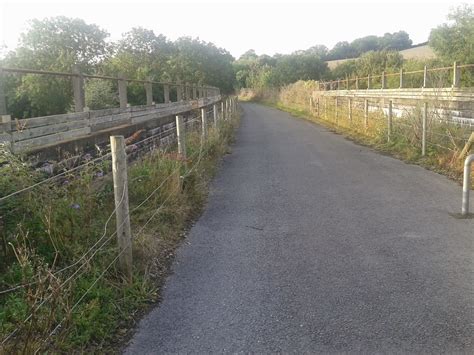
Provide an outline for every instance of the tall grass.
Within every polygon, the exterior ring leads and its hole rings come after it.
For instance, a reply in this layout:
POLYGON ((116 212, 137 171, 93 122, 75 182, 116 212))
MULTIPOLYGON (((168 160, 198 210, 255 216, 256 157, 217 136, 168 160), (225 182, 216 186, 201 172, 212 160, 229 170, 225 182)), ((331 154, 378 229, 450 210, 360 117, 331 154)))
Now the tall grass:
MULTIPOLYGON (((219 158, 228 151, 238 119, 219 121, 219 129, 210 128, 207 140, 202 141, 200 132, 187 133, 187 161, 178 158, 175 145, 163 150, 156 150, 129 164, 129 196, 133 241, 133 283, 125 283, 114 262, 118 253, 115 231, 113 184, 109 173, 111 163, 95 164, 83 170, 77 175, 64 177, 61 181, 43 185, 8 199, 1 204, 0 313, 0 341, 13 334, 0 348, 0 353, 32 353, 39 350, 57 352, 76 351, 110 351, 109 346, 127 332, 130 323, 140 311, 159 298, 160 287, 172 259, 174 250, 182 239, 189 221, 199 215, 207 194, 207 184, 214 173, 219 158)), ((44 178, 16 157, 2 149, 0 180, 0 197, 44 178)))

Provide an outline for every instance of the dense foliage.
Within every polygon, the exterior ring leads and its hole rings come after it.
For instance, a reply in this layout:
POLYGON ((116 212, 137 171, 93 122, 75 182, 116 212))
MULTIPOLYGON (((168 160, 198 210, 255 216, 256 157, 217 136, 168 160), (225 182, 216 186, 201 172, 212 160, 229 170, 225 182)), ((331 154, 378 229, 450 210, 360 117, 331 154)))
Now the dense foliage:
POLYGON ((474 63, 474 5, 468 5, 466 4, 455 9, 447 16, 450 23, 441 25, 431 31, 429 42, 431 46, 442 59, 449 61, 457 60, 463 63, 474 63))
MULTIPOLYGON (((233 90, 234 76, 232 65, 234 59, 227 51, 212 44, 194 38, 186 37, 171 41, 161 34, 157 36, 151 29, 135 28, 128 32, 115 44, 108 41, 109 34, 95 24, 87 24, 83 20, 64 17, 55 17, 42 20, 33 20, 28 30, 22 35, 18 48, 8 53, 0 62, 0 66, 26 68, 55 71, 71 72, 76 65, 82 72, 90 74, 104 74, 115 76, 122 74, 126 77, 137 79, 150 78, 157 81, 179 81, 219 87, 224 94, 233 90)), ((71 80, 67 78, 31 74, 29 75, 6 75, 6 88, 8 111, 14 118, 25 118, 44 115, 63 113, 70 111, 73 105, 71 80)), ((116 83, 112 82, 107 83, 94 80, 86 80, 86 104, 91 108, 109 107, 116 104, 116 83)), ((129 101, 132 105, 145 103, 145 90, 142 84, 130 84, 128 89, 129 101)), ((162 89, 158 84, 154 89, 155 102, 163 100, 162 89)))

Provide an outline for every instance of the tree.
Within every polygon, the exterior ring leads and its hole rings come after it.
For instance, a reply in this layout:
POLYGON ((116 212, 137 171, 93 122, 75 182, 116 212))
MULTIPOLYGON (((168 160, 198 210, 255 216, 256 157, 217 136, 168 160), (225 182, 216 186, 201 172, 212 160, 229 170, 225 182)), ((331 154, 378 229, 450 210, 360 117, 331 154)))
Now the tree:
POLYGON ((450 62, 455 60, 465 63, 474 63, 474 5, 467 5, 467 4, 457 8, 448 15, 448 19, 452 23, 446 23, 437 27, 431 31, 429 39, 429 44, 442 59, 450 62))
MULTIPOLYGON (((33 20, 28 31, 21 36, 20 46, 14 52, 10 52, 1 63, 6 66, 55 71, 62 71, 71 72, 75 64, 83 71, 90 71, 109 54, 109 47, 105 41, 109 34, 95 25, 87 24, 82 20, 63 17, 55 17, 42 20, 33 20)), ((72 87, 70 79, 58 77, 28 74, 8 80, 6 88, 9 110, 14 117, 20 118, 63 113, 69 111, 72 105, 72 87)))

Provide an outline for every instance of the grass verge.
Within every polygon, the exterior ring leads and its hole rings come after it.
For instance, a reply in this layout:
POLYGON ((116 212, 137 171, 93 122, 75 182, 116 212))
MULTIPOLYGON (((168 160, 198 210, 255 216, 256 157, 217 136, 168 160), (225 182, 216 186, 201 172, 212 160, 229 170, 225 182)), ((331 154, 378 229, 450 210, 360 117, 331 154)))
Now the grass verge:
MULTIPOLYGON (((1 236, 0 281, 0 353, 69 352, 111 352, 127 336, 132 325, 148 307, 159 299, 161 285, 167 273, 177 247, 183 239, 190 222, 199 216, 206 200, 209 181, 215 173, 221 157, 229 152, 239 117, 226 121, 219 121, 218 129, 210 128, 207 139, 202 141, 200 131, 187 134, 187 160, 183 161, 176 153, 176 146, 170 146, 166 151, 154 150, 129 164, 129 199, 133 241, 133 282, 126 283, 116 266, 118 251, 116 242, 113 191, 113 184, 109 173, 110 163, 93 164, 76 175, 65 176, 51 184, 44 184, 0 203, 0 232, 1 236)), ((13 155, 3 151, 0 179, 0 197, 45 178, 40 174, 33 171, 13 155)))

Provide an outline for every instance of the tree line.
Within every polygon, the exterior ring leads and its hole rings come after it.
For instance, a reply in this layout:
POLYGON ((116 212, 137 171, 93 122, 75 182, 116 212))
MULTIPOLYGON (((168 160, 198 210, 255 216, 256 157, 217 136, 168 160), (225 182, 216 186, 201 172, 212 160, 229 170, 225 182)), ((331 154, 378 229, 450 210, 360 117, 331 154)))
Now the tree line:
MULTIPOLYGON (((343 79, 357 76, 362 77, 372 74, 380 74, 384 71, 389 72, 396 72, 402 67, 409 71, 423 69, 424 65, 431 67, 452 65, 453 60, 463 63, 474 63, 474 5, 462 5, 452 11, 447 17, 449 22, 432 29, 429 38, 429 45, 435 52, 438 58, 427 60, 404 60, 399 51, 410 47, 412 43, 407 33, 403 31, 388 33, 381 37, 373 36, 362 37, 351 42, 339 42, 330 50, 323 45, 317 45, 305 50, 297 51, 289 55, 277 54, 273 56, 263 55, 257 55, 254 50, 249 50, 233 63, 236 76, 236 86, 241 87, 263 88, 268 87, 280 87, 301 80, 326 80, 343 79), (331 71, 325 61, 336 59, 352 58, 340 64, 331 71)), ((420 85, 422 81, 422 76, 407 77, 406 85, 420 85)), ((463 76, 464 83, 471 83, 473 75, 467 71, 463 76)), ((448 78, 438 76, 437 80, 444 85, 448 78)), ((376 78, 373 84, 377 84, 376 78)))
MULTIPOLYGON (((224 93, 233 92, 234 74, 232 64, 234 59, 229 52, 210 43, 192 37, 183 37, 173 41, 160 34, 144 28, 134 28, 125 34, 116 42, 109 41, 109 33, 95 24, 88 24, 83 20, 64 17, 55 17, 42 20, 32 20, 29 30, 22 34, 18 47, 6 55, 0 62, 0 66, 64 72, 71 72, 75 66, 83 73, 113 76, 123 75, 127 78, 146 80, 197 83, 218 87, 224 93)), ((64 113, 72 110, 73 100, 72 86, 70 78, 32 74, 14 75, 5 75, 5 87, 8 111, 14 118, 23 118, 64 113)), ((85 85, 86 105, 91 109, 105 108, 118 106, 117 82, 108 80, 88 79, 85 85)), ((146 104, 146 95, 143 85, 138 83, 128 83, 128 100, 133 105, 146 104)), ((155 102, 162 102, 163 98, 162 87, 157 84, 153 89, 155 102)))

